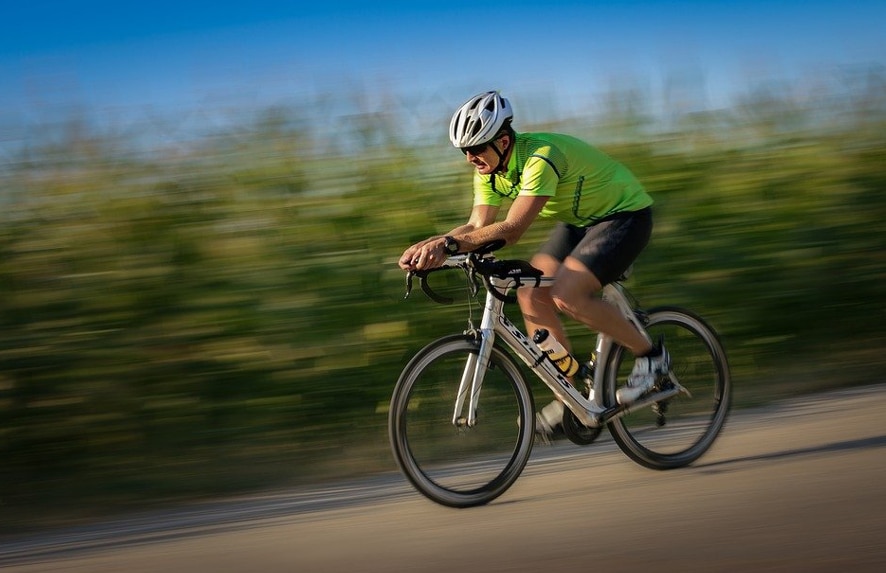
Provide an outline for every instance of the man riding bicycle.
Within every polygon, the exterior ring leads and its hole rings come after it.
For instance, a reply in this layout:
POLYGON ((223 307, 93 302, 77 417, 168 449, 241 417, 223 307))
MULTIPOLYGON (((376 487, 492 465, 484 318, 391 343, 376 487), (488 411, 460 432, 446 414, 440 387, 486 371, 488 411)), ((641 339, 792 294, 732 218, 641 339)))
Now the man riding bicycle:
MULTIPOLYGON (((617 391, 617 401, 623 405, 634 401, 652 388, 657 375, 669 371, 669 355, 663 347, 650 344, 614 307, 599 297, 603 287, 623 274, 647 244, 652 231, 652 199, 629 169, 585 142, 568 135, 552 133, 517 133, 512 127, 513 113, 510 103, 496 91, 490 91, 473 96, 456 111, 451 120, 449 134, 452 145, 460 149, 475 169, 473 184, 473 207, 468 221, 443 235, 430 237, 405 249, 398 266, 407 271, 432 269, 441 266, 449 255, 471 251, 490 241, 501 240, 514 245, 539 216, 558 220, 557 226, 531 260, 531 264, 556 280, 550 288, 518 289, 517 294, 527 333, 546 328, 569 351, 572 351, 558 314, 562 312, 598 332, 608 334, 637 357, 626 386, 617 391), (512 201, 504 221, 495 221, 505 198, 512 201)), ((549 435, 562 418, 563 404, 557 401, 543 409, 537 418, 537 430, 549 435)))

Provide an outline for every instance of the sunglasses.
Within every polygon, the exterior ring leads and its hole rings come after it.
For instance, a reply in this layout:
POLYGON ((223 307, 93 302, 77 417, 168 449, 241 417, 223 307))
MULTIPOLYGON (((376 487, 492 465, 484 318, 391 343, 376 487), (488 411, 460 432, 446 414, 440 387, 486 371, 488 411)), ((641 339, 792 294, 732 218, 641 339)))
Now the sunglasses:
POLYGON ((472 155, 478 155, 486 150, 488 146, 488 143, 483 143, 477 145, 461 148, 462 153, 466 155, 469 153, 472 155))

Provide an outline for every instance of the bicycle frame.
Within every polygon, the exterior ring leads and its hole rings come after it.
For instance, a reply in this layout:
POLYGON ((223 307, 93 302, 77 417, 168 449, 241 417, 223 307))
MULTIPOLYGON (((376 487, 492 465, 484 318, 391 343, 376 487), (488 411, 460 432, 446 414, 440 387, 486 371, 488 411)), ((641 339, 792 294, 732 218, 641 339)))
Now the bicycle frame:
MULTIPOLYGON (((478 402, 485 372, 488 367, 493 344, 498 336, 509 347, 574 414, 581 423, 590 427, 599 427, 611 420, 678 393, 677 389, 654 395, 627 406, 607 408, 604 404, 603 393, 607 358, 615 342, 611 337, 602 333, 598 334, 595 347, 596 362, 600 367, 594 368, 592 386, 594 391, 592 400, 585 398, 578 389, 547 360, 544 352, 505 316, 503 310, 504 302, 487 289, 487 293, 480 328, 473 331, 479 340, 479 352, 468 359, 461 380, 452 419, 454 425, 475 426, 478 402), (469 395, 467 416, 462 415, 469 395)), ((623 315, 651 342, 650 338, 629 301, 621 284, 612 283, 605 286, 602 293, 603 299, 616 306, 623 315)), ((491 286, 503 292, 510 288, 532 288, 549 287, 553 282, 553 277, 541 277, 539 285, 520 283, 511 278, 503 279, 490 277, 491 286)))

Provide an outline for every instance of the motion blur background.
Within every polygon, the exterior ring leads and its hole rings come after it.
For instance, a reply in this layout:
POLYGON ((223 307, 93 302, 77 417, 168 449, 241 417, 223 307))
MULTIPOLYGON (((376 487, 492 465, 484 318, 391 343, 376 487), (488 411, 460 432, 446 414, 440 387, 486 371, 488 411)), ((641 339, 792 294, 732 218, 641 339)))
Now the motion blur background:
MULTIPOLYGON (((404 302, 404 276, 394 263, 408 243, 462 223, 470 208, 470 168, 446 140, 450 113, 473 93, 498 88, 515 106, 517 130, 559 130, 588 139, 636 171, 656 199, 656 232, 629 285, 645 305, 683 304, 705 315, 722 334, 732 362, 738 408, 821 389, 878 381, 883 368, 886 189, 886 5, 881 2, 523 2, 329 2, 299 9, 266 2, 154 2, 137 7, 86 0, 7 6, 0 27, 0 501, 0 533, 96 516, 146 504, 217 495, 393 470, 385 434, 387 400, 408 355, 435 337, 464 328, 467 303, 442 308, 417 293, 404 302)), ((542 222, 506 256, 528 256, 551 225, 542 222)), ((590 349, 592 333, 570 324, 577 349, 590 349)))

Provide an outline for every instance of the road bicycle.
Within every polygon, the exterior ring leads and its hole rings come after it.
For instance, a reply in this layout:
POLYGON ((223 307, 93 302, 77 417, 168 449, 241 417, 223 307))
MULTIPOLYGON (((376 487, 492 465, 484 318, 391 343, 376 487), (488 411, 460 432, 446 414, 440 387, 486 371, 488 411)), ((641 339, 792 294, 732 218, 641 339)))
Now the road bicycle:
POLYGON ((517 357, 564 403, 563 432, 575 444, 588 445, 607 426, 617 446, 633 461, 648 468, 663 470, 682 467, 694 462, 709 449, 724 425, 731 404, 731 382, 727 357, 717 333, 699 316, 682 308, 666 306, 643 310, 623 284, 626 276, 604 287, 601 296, 619 309, 630 322, 650 340, 663 341, 671 356, 671 371, 658 377, 653 388, 631 404, 618 404, 616 392, 634 365, 630 353, 607 335, 598 334, 592 355, 571 379, 563 375, 540 348, 505 316, 505 304, 515 302, 515 289, 549 287, 553 279, 523 260, 499 260, 492 254, 502 243, 490 243, 473 252, 449 257, 441 268, 407 273, 407 298, 417 277, 425 294, 438 303, 453 302, 433 289, 428 278, 439 271, 462 269, 471 299, 477 299, 481 283, 487 291, 479 328, 475 328, 470 310, 467 331, 440 338, 423 347, 405 366, 394 388, 389 410, 388 431, 394 457, 408 480, 423 496, 450 508, 484 505, 500 496, 518 479, 528 460, 535 440, 535 402, 517 357))

